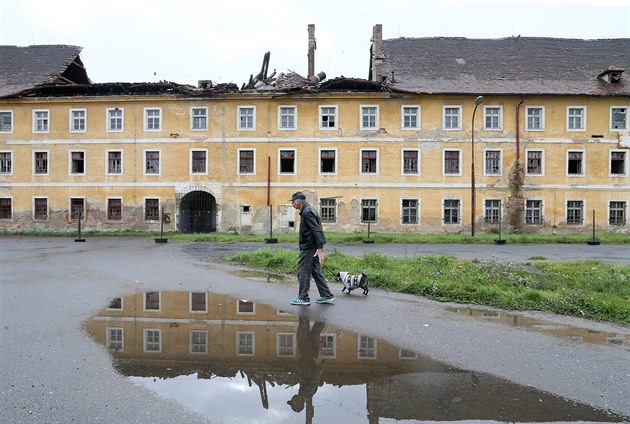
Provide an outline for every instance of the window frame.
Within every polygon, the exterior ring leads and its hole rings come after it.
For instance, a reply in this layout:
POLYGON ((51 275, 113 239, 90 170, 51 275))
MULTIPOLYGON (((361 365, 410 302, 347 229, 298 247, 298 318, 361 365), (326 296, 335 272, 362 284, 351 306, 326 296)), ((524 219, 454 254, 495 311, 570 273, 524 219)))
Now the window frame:
POLYGON ((208 331, 200 329, 190 329, 189 332, 189 351, 191 355, 203 355, 208 354, 208 331), (200 343, 194 340, 194 334, 204 334, 204 342, 200 343), (203 346, 203 351, 197 350, 196 351, 195 347, 203 346))
POLYGON ((242 105, 237 107, 237 131, 256 131, 256 106, 252 105, 242 105), (242 113, 251 110, 251 115, 242 113), (244 118, 247 125, 243 126, 243 122, 244 118), (251 120, 251 127, 249 124, 251 120))
POLYGON ((253 331, 235 331, 236 351, 236 356, 255 356, 256 352, 256 333, 253 331), (251 346, 248 344, 242 344, 242 336, 246 336, 251 337, 251 346), (244 348, 251 349, 251 353, 250 351, 245 352, 241 349, 244 348))
POLYGON ((375 224, 379 224, 379 203, 378 198, 360 198, 361 202, 360 205, 361 209, 360 222, 361 225, 375 224), (369 215, 371 210, 374 210, 374 220, 369 215), (365 215, 366 207, 368 211, 368 219, 364 219, 365 215), (374 205, 365 203, 367 202, 374 202, 374 205))
POLYGON ((32 153, 32 167, 33 165, 32 171, 32 175, 35 176, 49 176, 50 174, 50 151, 46 150, 33 150, 32 153), (46 172, 42 172, 40 173, 36 172, 38 168, 37 167, 37 158, 36 156, 40 153, 45 153, 46 155, 46 172))
POLYGON ((447 131, 462 131, 462 105, 442 105, 442 130, 447 131), (447 122, 453 119, 453 115, 447 115, 447 111, 451 109, 458 111, 454 116, 456 117, 457 121, 457 126, 447 126, 447 122))
MULTIPOLYGON (((161 291, 146 291, 148 292, 143 292, 143 312, 161 312, 162 310, 162 302, 161 291), (148 305, 148 295, 153 294, 154 294, 157 293, 157 308, 152 308, 154 307, 149 308, 148 305)), ((150 301, 155 303, 155 300, 150 301)))
POLYGON ((503 131, 503 105, 484 105, 483 129, 485 131, 503 131), (496 126, 488 126, 487 123, 488 118, 495 116, 488 115, 488 111, 492 109, 497 109, 498 113, 496 117, 497 122, 496 126))
MULTIPOLYGON (((143 351, 146 353, 162 353, 162 343, 163 339, 162 334, 162 330, 158 328, 143 328, 143 351), (155 332, 158 336, 157 349, 148 349, 149 345, 149 332, 155 332)), ((151 344, 156 344, 156 342, 152 340, 151 344)))
POLYGON ((13 110, 5 109, 0 109, 0 134, 13 134, 14 130, 14 112, 13 110), (1 121, 3 113, 4 114, 8 114, 9 118, 9 123, 10 129, 8 130, 3 130, 3 125, 1 121))
POLYGON ((401 148, 401 176, 419 176, 421 173, 421 153, 420 149, 410 148, 401 148), (407 152, 416 152, 416 172, 405 172, 406 169, 405 164, 406 159, 404 154, 407 152))
POLYGON ((32 134, 45 134, 50 133, 51 119, 50 113, 50 109, 32 109, 32 134), (46 117, 41 119, 45 121, 45 125, 41 124, 46 128, 42 130, 38 129, 38 125, 40 118, 36 115, 39 113, 45 113, 46 117))
POLYGON ((378 357, 378 339, 374 337, 363 334, 357 334, 357 359, 362 360, 376 360, 378 357))
MULTIPOLYGON (((87 150, 69 150, 68 155, 68 176, 85 176, 87 173, 87 150), (82 172, 74 172, 75 166, 75 161, 74 154, 82 154, 81 160, 83 164, 83 168, 82 172)), ((79 159, 76 160, 79 161, 79 159)))
POLYGON ((566 113, 566 132, 584 132, 587 130, 586 126, 587 110, 586 106, 567 106, 566 113), (580 121, 580 127, 571 128, 572 123, 572 119, 575 119, 575 116, 572 116, 571 113, 572 110, 581 110, 581 114, 579 115, 580 121))
POLYGON ((143 152, 144 165, 143 168, 143 176, 161 176, 162 164, 162 158, 161 149, 144 149, 143 152), (157 152, 157 159, 153 158, 150 160, 154 161, 157 160, 157 172, 149 172, 149 165, 148 160, 149 162, 148 154, 157 152))
POLYGON ((401 130, 406 131, 416 131, 421 130, 421 105, 401 105, 400 113, 401 115, 401 130), (406 122, 405 118, 410 117, 415 118, 416 122, 416 126, 405 126, 406 122), (409 113, 405 113, 405 109, 415 109, 415 113, 413 114, 409 113))
POLYGON ((545 149, 525 149, 525 155, 526 159, 525 166, 525 175, 532 177, 545 177, 545 149), (541 156, 539 159, 540 163, 540 167, 541 173, 530 173, 528 164, 530 160, 529 155, 530 152, 540 152, 541 156))
POLYGON ((339 110, 338 105, 318 105, 318 124, 319 130, 337 130, 339 126, 339 110), (330 126, 323 126, 323 116, 334 116, 334 125, 330 126), (324 115, 323 113, 323 109, 333 109, 335 113, 331 114, 333 115, 329 114, 324 115))
POLYGON ((251 316, 256 315, 256 302, 250 300, 242 299, 238 299, 237 298, 235 311, 236 315, 249 315, 251 316), (251 305, 251 310, 247 310, 241 306, 243 305, 251 305))
POLYGON ((586 150, 582 149, 570 149, 566 151, 566 177, 586 177, 586 150), (572 160, 570 157, 572 153, 581 153, 580 164, 580 173, 570 173, 570 165, 572 160))
POLYGON ((544 199, 536 198, 524 198, 525 203, 524 208, 524 221, 526 225, 544 225, 544 212, 545 204, 544 199), (533 216, 528 220, 528 211, 533 212, 529 215, 535 215, 536 210, 539 212, 538 221, 540 222, 535 222, 535 217, 533 216), (536 207, 528 208, 528 202, 539 202, 539 207, 535 208, 536 207))
POLYGON ((69 108, 69 133, 87 133, 87 121, 88 113, 87 108, 69 108), (77 119, 74 114, 79 112, 83 112, 83 117, 79 118, 83 125, 83 129, 75 129, 75 120, 77 119))
POLYGON ((86 219, 87 211, 87 207, 86 200, 85 196, 72 196, 68 198, 68 206, 69 204, 68 211, 69 211, 68 218, 70 222, 75 221, 79 219, 84 220, 86 219), (75 204, 78 204, 74 201, 78 201, 81 200, 81 213, 80 217, 77 217, 74 211, 75 204))
POLYGON ((483 176, 503 176, 503 153, 502 149, 496 148, 484 148, 484 159, 483 176), (498 163, 498 172, 492 173, 488 172, 488 161, 491 160, 498 163), (498 152, 499 156, 498 155, 498 160, 493 158, 488 158, 488 152, 498 152))
POLYGON ((14 205, 13 196, 0 196, 0 220, 13 220, 14 213, 13 212, 14 205), (8 216, 4 216, 5 206, 3 201, 8 201, 8 216))
POLYGON ((38 196, 32 196, 32 204, 33 210, 32 217, 34 221, 48 221, 50 218, 49 200, 49 196, 38 196), (37 200, 45 200, 45 216, 43 219, 38 213, 39 205, 37 205, 37 200))
POLYGON ((503 199, 499 198, 489 197, 491 198, 485 198, 483 204, 483 219, 485 224, 494 225, 499 225, 502 218, 503 199), (498 201, 498 207, 493 203, 498 201), (488 205, 489 202, 492 202, 492 204, 488 205))
POLYGON ((12 176, 14 167, 13 164, 13 150, 0 150, 0 155, 9 155, 5 158, 0 158, 0 175, 8 176, 12 176), (8 169, 6 171, 3 169, 8 169))
POLYGON ((327 176, 338 175, 338 163, 339 159, 338 152, 338 147, 332 148, 318 148, 318 175, 323 176, 327 176), (322 172, 322 152, 325 152, 331 151, 334 152, 334 172, 322 172))
MULTIPOLYGON (((124 352, 124 327, 106 327, 106 338, 107 348, 114 351, 119 352, 124 352), (112 331, 120 332, 120 348, 112 348, 112 331)), ((118 343, 118 339, 114 342, 118 343)))
POLYGON ((401 225, 405 226, 416 225, 420 225, 420 198, 400 198, 400 219, 401 225), (415 212, 415 221, 405 222, 405 217, 411 217, 411 215, 404 212, 413 210, 416 211, 415 212), (415 206, 405 206, 406 201, 410 202, 411 201, 415 201, 415 206))
POLYGON ((119 196, 114 196, 116 197, 107 197, 106 202, 106 220, 110 222, 117 222, 122 221, 123 217, 123 213, 124 207, 123 202, 123 198, 119 196), (120 202, 118 206, 120 210, 119 211, 119 218, 112 218, 110 214, 113 205, 110 202, 113 201, 118 201, 120 202))
POLYGON ((455 198, 449 197, 451 198, 443 198, 442 201, 442 225, 452 226, 455 225, 462 225, 462 215, 463 203, 461 198, 455 198), (454 208, 450 206, 449 210, 455 210, 457 211, 457 221, 453 223, 452 218, 448 223, 446 220, 446 212, 447 208, 446 206, 446 202, 457 202, 457 206, 456 209, 452 209, 454 208))
POLYGON ((189 291, 189 312, 193 314, 207 313, 208 311, 208 292, 193 291, 189 291), (196 304, 193 300, 193 295, 195 294, 202 294, 204 297, 204 308, 202 309, 195 309, 192 307, 196 304))
POLYGON ((144 132, 150 132, 154 133, 161 132, 163 127, 163 120, 162 107, 143 107, 143 114, 144 132), (156 116, 149 116, 149 112, 154 112, 158 112, 156 116), (157 127, 155 127, 155 121, 157 118, 157 127), (149 128, 150 122, 153 127, 149 128))
MULTIPOLYGON (((612 227, 628 226, 628 201, 621 199, 608 199, 607 216, 607 226, 612 227), (612 222, 613 217, 612 210, 617 211, 621 210, 621 219, 624 221, 620 223, 616 222, 612 222), (617 208, 613 209, 612 207, 612 203, 623 203, 623 208, 617 208)), ((615 217, 615 221, 619 218, 615 217)))
POLYGON ((367 131, 374 130, 378 130, 380 127, 380 116, 379 105, 373 104, 360 104, 359 107, 359 120, 360 130, 367 131), (368 124, 366 126, 366 119, 368 124), (373 114, 371 113, 373 108, 373 114))
POLYGON ((338 206, 337 198, 333 197, 321 197, 319 200, 319 211, 320 219, 322 224, 337 224, 338 214, 337 210, 338 206), (325 201, 330 201, 334 203, 331 205, 324 205, 323 202, 325 201), (327 213, 328 210, 333 210, 332 214, 327 213), (331 220, 329 217, 331 215, 334 217, 331 220))
POLYGON ((379 169, 380 165, 379 161, 380 157, 380 153, 378 148, 360 148, 360 170, 359 175, 375 176, 379 175, 379 169), (363 169, 364 159, 364 152, 375 152, 375 158, 369 158, 370 169, 372 169, 372 161, 374 161, 374 171, 366 171, 363 169))
POLYGON ((462 148, 443 148, 442 153, 442 175, 444 176, 453 177, 462 176, 462 148), (447 159, 446 154, 448 152, 458 152, 458 173, 447 173, 447 168, 446 164, 447 159))
POLYGON ((105 153, 105 172, 107 176, 122 176, 124 173, 124 150, 120 149, 108 149, 105 153), (110 153, 120 153, 120 173, 115 173, 111 172, 110 167, 110 153))
POLYGON ((297 175, 297 148, 290 148, 278 147, 277 166, 277 171, 278 175, 297 175), (283 166, 283 158, 282 156, 283 152, 293 152, 293 172, 282 172, 283 166))
MULTIPOLYGON (((161 199, 158 197, 150 196, 146 196, 148 197, 143 197, 143 222, 152 223, 160 222, 161 210, 162 205, 161 204, 161 199), (157 219, 148 219, 147 211, 149 210, 148 205, 148 201, 155 201, 153 200, 157 200, 157 206, 158 214, 157 219)), ((151 210, 155 209, 152 206, 151 210)))
MULTIPOLYGON (((545 131, 545 106, 530 105, 532 106, 526 106, 525 111, 525 131, 545 131), (532 127, 530 124, 530 112, 535 110, 539 110, 541 111, 539 119, 540 119, 540 128, 532 127)), ((532 119, 536 117, 532 115, 532 119)))
POLYGON ((106 108, 106 132, 111 133, 120 133, 124 132, 124 108, 116 107, 112 108, 106 108), (117 121, 120 120, 120 129, 112 127, 112 118, 113 118, 117 121), (116 116, 112 117, 111 114, 113 112, 120 112, 120 117, 116 116))
POLYGON ((609 131, 614 132, 620 132, 627 131, 629 128, 630 112, 629 114, 630 106, 610 106, 609 119, 609 131), (623 109, 623 115, 625 115, 624 123, 624 127, 614 128, 613 125, 613 111, 617 109, 623 109))
POLYGON ((609 176, 614 178, 619 177, 626 177, 629 175, 630 171, 629 159, 630 155, 630 150, 616 149, 609 149, 609 176), (623 173, 613 173, 613 153, 623 153, 623 173))
MULTIPOLYGON (((575 226, 586 226, 586 219, 585 215, 586 207, 586 201, 583 199, 567 199, 565 202, 565 225, 570 227, 575 226), (570 222, 569 219, 569 210, 570 210, 569 206, 569 202, 580 203, 579 213, 580 213, 581 222, 575 222, 573 217, 570 222)), ((571 207, 571 211, 579 210, 575 207, 571 207)))
POLYGON ((276 357, 295 357, 296 353, 296 345, 297 347, 296 335, 295 333, 287 332, 276 332, 276 357), (291 347, 287 346, 281 345, 281 340, 282 338, 290 339, 291 343, 291 347), (285 353, 282 351, 283 349, 290 350, 290 353, 285 353))
POLYGON ((298 110, 297 105, 278 105, 277 113, 278 115, 278 131, 294 131, 298 129, 298 110), (292 126, 283 126, 283 120, 284 116, 292 118, 292 126), (283 114, 283 109, 292 110, 292 114, 283 114))
POLYGON ((208 166, 209 162, 208 158, 209 153, 207 148, 191 148, 189 151, 189 173, 191 176, 196 175, 208 175, 208 166), (204 161, 204 171, 195 171, 195 152, 202 152, 205 154, 204 161))
POLYGON ((237 148, 237 175, 241 176, 251 176, 256 175, 256 148, 237 148), (252 168, 251 172, 243 172, 241 169, 241 162, 243 158, 241 156, 243 152, 249 152, 250 150, 253 154, 251 159, 252 163, 252 168))
POLYGON ((190 130, 199 132, 200 131, 208 131, 208 106, 191 106, 189 111, 190 119, 190 130), (198 120, 203 118, 203 127, 196 127, 195 124, 198 120), (195 111, 203 111, 203 115, 195 115, 195 111))

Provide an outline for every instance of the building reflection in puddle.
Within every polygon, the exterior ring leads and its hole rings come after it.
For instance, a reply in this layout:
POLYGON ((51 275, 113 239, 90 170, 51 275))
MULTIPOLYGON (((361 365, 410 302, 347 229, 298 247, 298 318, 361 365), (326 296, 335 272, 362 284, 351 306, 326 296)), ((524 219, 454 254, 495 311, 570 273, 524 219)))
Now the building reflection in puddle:
POLYGON ((277 310, 266 305, 210 292, 163 291, 138 293, 114 299, 87 323, 88 332, 98 342, 108 347, 117 370, 135 382, 167 398, 172 398, 216 422, 300 423, 305 422, 364 422, 484 420, 532 422, 548 421, 591 421, 608 422, 623 421, 622 417, 489 375, 454 368, 365 334, 359 334, 312 319, 309 308, 299 308, 299 315, 277 310))

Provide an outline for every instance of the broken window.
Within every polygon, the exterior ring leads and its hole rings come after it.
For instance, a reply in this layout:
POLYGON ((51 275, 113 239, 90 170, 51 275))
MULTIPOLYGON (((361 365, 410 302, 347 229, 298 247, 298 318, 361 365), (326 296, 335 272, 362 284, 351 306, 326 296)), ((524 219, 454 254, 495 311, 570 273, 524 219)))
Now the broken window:
POLYGON ((85 174, 85 152, 73 151, 75 152, 70 152, 71 158, 70 174, 85 174))
POLYGON ((122 174, 122 151, 107 151, 107 175, 113 175, 122 174))
POLYGON ((608 224, 612 226, 625 226, 627 221, 626 217, 627 209, 627 205, 625 201, 609 201, 609 220, 608 224))
POLYGON ((122 310, 123 308, 123 301, 122 297, 117 297, 112 299, 106 309, 122 310))
POLYGON ((485 162, 484 171, 485 175, 501 175, 501 150, 485 150, 485 162))
POLYGON ((444 224, 458 224, 460 217, 460 201, 457 199, 445 199, 443 206, 444 224))
POLYGON ((320 215, 322 223, 332 223, 336 222, 336 211, 337 203, 335 198, 322 198, 320 201, 320 215))
POLYGON ((543 204, 542 200, 526 200, 525 216, 525 220, 526 224, 533 225, 539 225, 543 223, 543 204))
POLYGON ((567 205, 566 220, 567 225, 579 225, 583 224, 584 210, 583 211, 584 206, 583 201, 567 201, 567 205))
POLYGON ((156 311, 160 310, 160 292, 154 291, 150 292, 146 292, 145 294, 145 298, 144 309, 147 310, 151 310, 156 311))
POLYGON ((145 221, 160 221, 159 208, 159 199, 154 199, 156 198, 150 199, 145 199, 145 221))
POLYGON ((280 174, 295 174, 295 149, 287 150, 283 149, 279 151, 280 155, 280 174))
POLYGON ((145 151, 145 174, 160 174, 160 151, 145 151))
POLYGON ((418 224, 418 199, 402 199, 401 212, 401 220, 402 224, 418 224))
POLYGON ((113 198, 108 200, 107 207, 107 220, 122 220, 122 200, 118 198, 113 198))
POLYGON ((461 171, 460 170, 460 150, 444 150, 444 174, 449 175, 459 175, 461 171))
POLYGON ((361 171, 362 174, 376 174, 378 171, 377 150, 362 150, 361 153, 362 160, 361 171))
POLYGON ((191 174, 207 174, 207 150, 191 150, 191 174))
POLYGON ((34 219, 39 220, 48 220, 48 198, 34 198, 34 219))
POLYGON ((419 174, 419 150, 403 150, 402 154, 403 156, 403 174, 411 175, 415 175, 419 174))
POLYGON ((531 150, 527 152, 527 156, 526 173, 529 175, 543 175, 543 152, 540 150, 531 150))
POLYGON ((255 174, 255 150, 238 150, 239 158, 239 174, 255 174))
POLYGON ((614 176, 622 176, 627 175, 627 163, 626 158, 627 156, 626 151, 611 151, 610 156, 610 174, 614 176))
POLYGON ((0 219, 12 219, 12 199, 10 198, 0 198, 0 219))
POLYGON ((332 174, 336 173, 336 150, 320 150, 320 173, 325 174, 332 174))
POLYGON ((70 198, 70 219, 74 220, 81 219, 85 219, 84 200, 83 198, 70 198))
POLYGON ((611 110, 610 125, 610 129, 613 131, 628 130, 628 108, 622 107, 612 107, 611 110))
POLYGON ((255 306, 254 302, 246 300, 240 299, 238 300, 237 309, 237 313, 240 314, 255 314, 255 306))
POLYGON ((337 129, 337 106, 320 106, 320 129, 337 129))
POLYGON ((579 151, 569 151, 568 156, 567 173, 570 175, 583 175, 584 171, 584 167, 583 160, 584 153, 579 151))
POLYGON ((12 174, 12 152, 0 152, 0 174, 12 174))

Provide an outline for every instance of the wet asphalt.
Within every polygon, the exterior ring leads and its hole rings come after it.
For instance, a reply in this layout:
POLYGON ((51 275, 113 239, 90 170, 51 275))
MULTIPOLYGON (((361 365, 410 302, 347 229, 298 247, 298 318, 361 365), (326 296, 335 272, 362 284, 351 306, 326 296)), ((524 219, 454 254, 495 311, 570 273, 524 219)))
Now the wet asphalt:
MULTIPOLYGON (((238 266, 220 261, 221 257, 238 251, 263 247, 294 249, 292 245, 177 243, 156 244, 153 239, 111 237, 88 239, 82 243, 66 238, 2 237, 0 241, 0 423, 202 423, 207 421, 173 401, 161 398, 116 372, 107 349, 92 340, 84 329, 84 323, 113 297, 149 290, 206 290, 265 303, 280 309, 295 312, 288 300, 296 295, 297 284, 263 282, 238 276, 238 266)), ((324 319, 332 325, 371 335, 454 366, 491 374, 559 396, 630 417, 630 352, 628 347, 581 343, 494 322, 479 321, 450 311, 451 304, 435 302, 409 295, 390 293, 373 288, 368 296, 341 294, 341 285, 332 285, 338 300, 332 305, 312 305, 308 307, 312 317, 324 319)), ((630 245, 393 245, 327 245, 327 251, 335 248, 352 255, 377 252, 399 257, 429 254, 451 254, 458 257, 524 261, 538 255, 550 260, 598 260, 630 265, 630 245)), ((557 323, 629 336, 630 326, 596 322, 541 313, 529 313, 534 317, 557 323)))

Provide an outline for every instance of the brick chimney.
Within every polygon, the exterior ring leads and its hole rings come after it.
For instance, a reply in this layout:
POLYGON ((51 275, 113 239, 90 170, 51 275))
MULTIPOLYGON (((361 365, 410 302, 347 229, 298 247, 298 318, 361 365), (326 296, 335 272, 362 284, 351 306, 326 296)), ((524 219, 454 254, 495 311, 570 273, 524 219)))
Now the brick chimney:
POLYGON ((316 42, 315 35, 315 24, 309 24, 308 27, 308 74, 307 78, 310 80, 314 75, 316 42))

